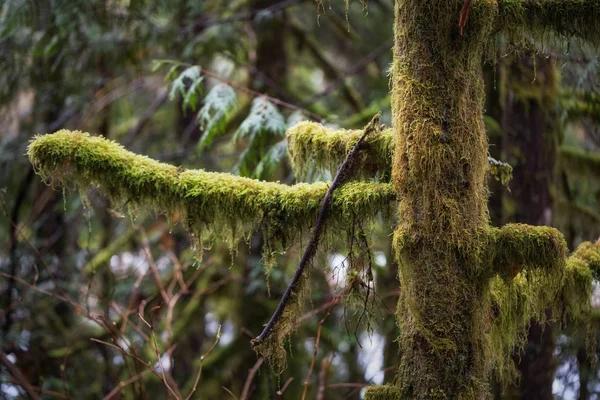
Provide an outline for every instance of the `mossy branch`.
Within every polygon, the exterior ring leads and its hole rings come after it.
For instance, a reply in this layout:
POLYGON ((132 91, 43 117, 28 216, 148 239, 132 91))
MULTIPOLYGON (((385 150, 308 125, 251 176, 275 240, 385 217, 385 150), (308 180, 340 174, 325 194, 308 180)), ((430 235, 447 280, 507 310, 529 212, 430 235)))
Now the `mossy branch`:
MULTIPOLYGON (((90 185, 98 186, 114 204, 148 208, 156 212, 167 214, 174 222, 184 222, 196 240, 201 242, 203 234, 212 233, 228 240, 239 240, 249 233, 262 229, 265 233, 269 242, 285 244, 313 225, 316 220, 319 207, 329 187, 329 183, 299 184, 291 186, 278 183, 260 181, 227 174, 177 168, 128 151, 116 142, 84 133, 63 130, 53 134, 38 136, 29 144, 28 155, 36 171, 50 184, 64 186, 71 182, 81 189, 86 189, 90 185)), ((367 219, 386 209, 396 199, 392 185, 361 182, 344 184, 331 198, 329 226, 349 227, 355 220, 367 219)))
MULTIPOLYGON (((331 129, 315 122, 302 122, 287 130, 288 152, 292 166, 296 174, 300 177, 306 177, 309 167, 332 172, 337 170, 361 136, 364 130, 331 129)), ((391 175, 391 167, 394 150, 394 141, 392 129, 387 129, 376 135, 367 137, 356 160, 355 177, 366 179, 378 176, 384 181, 389 179, 391 175)), ((505 184, 512 178, 512 167, 508 164, 488 157, 488 172, 495 178, 505 184)))
POLYGON ((532 226, 524 224, 507 224, 501 228, 492 230, 492 260, 495 273, 508 280, 513 278, 524 269, 530 270, 560 271, 564 269, 567 251, 566 242, 561 232, 554 228, 545 226, 532 226))
POLYGON ((592 176, 596 177, 600 177, 600 156, 595 153, 590 153, 574 147, 564 146, 559 149, 559 163, 563 165, 566 168, 577 171, 581 173, 588 173, 592 176))
POLYGON ((499 16, 496 22, 499 31, 507 32, 513 36, 519 35, 524 39, 524 32, 538 36, 544 37, 550 30, 565 38, 577 37, 586 40, 594 44, 600 44, 600 0, 501 0, 499 4, 499 16))
MULTIPOLYGON (((282 339, 279 334, 275 335, 275 341, 264 343, 274 330, 276 326, 281 323, 282 317, 293 297, 298 297, 297 291, 302 290, 299 288, 301 279, 305 278, 305 270, 315 256, 328 215, 331 201, 333 194, 343 181, 349 177, 355 165, 355 161, 362 144, 366 138, 380 132, 380 114, 377 114, 364 129, 362 134, 340 167, 321 204, 318 215, 317 220, 308 243, 294 275, 274 313, 260 335, 251 341, 253 347, 263 352, 266 357, 272 357, 276 361, 280 360, 281 356, 278 352, 273 350, 273 347, 280 348, 282 339)), ((285 332, 285 329, 281 329, 280 332, 285 332)))

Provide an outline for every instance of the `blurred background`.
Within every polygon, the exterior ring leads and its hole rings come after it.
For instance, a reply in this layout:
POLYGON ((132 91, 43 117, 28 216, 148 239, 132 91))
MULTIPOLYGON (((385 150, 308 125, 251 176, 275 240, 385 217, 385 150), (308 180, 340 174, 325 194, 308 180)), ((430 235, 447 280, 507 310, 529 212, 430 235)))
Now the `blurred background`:
MULTIPOLYGON (((345 274, 348 261, 342 232, 333 232, 311 272, 311 301, 288 345, 288 368, 279 376, 250 348, 249 340, 258 335, 274 310, 298 263, 302 242, 277 255, 275 267, 266 272, 261 255, 263 239, 259 233, 240 244, 216 243, 198 260, 186 230, 161 216, 143 212, 129 213, 126 205, 110 204, 99 191, 53 190, 36 176, 25 154, 31 137, 64 129, 87 131, 117 141, 130 150, 178 166, 224 172, 290 184, 297 182, 287 158, 285 130, 300 120, 311 120, 342 128, 361 128, 378 110, 389 127, 391 118, 388 69, 391 61, 393 0, 370 0, 367 9, 359 2, 296 0, 2 0, 0 10, 0 398, 87 399, 264 399, 291 398, 360 399, 365 385, 393 381, 398 357, 394 316, 399 287, 391 247, 392 217, 382 215, 369 229, 369 248, 376 281, 369 319, 356 309, 346 307, 345 274)), ((490 46, 490 59, 485 66, 487 103, 484 115, 490 141, 490 156, 513 165, 513 178, 506 186, 490 177, 490 216, 495 226, 510 222, 552 225, 562 230, 571 248, 600 236, 600 88, 598 52, 578 42, 531 43, 527 48, 514 48, 505 37, 490 46)), ((595 399, 600 393, 600 376, 594 367, 599 351, 594 326, 531 325, 528 345, 513 357, 523 379, 505 390, 491 381, 497 399, 595 399)), ((331 179, 327 174, 308 173, 308 181, 331 179)))

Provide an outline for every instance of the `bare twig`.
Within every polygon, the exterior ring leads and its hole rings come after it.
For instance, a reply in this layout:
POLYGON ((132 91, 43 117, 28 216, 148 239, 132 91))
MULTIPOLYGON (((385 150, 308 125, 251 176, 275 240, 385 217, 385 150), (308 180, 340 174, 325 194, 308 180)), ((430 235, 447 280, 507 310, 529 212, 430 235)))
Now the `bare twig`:
POLYGON ((313 230, 313 232, 299 265, 278 306, 272 317, 259 336, 251 341, 253 348, 264 341, 280 318, 284 311, 292 296, 294 289, 300 280, 304 271, 316 253, 317 248, 325 221, 327 217, 328 207, 333 193, 344 179, 346 178, 362 143, 368 134, 379 132, 381 126, 380 121, 380 114, 376 114, 371 121, 365 128, 363 133, 350 152, 339 169, 321 204, 316 224, 313 230))
POLYGON ((40 400, 40 396, 38 394, 33 388, 27 379, 19 369, 11 362, 3 351, 0 351, 0 360, 5 366, 10 373, 15 379, 20 386, 24 389, 31 399, 36 400, 40 400))
POLYGON ((240 400, 244 400, 248 399, 250 392, 250 386, 257 372, 263 363, 265 358, 261 357, 256 361, 256 362, 254 366, 249 370, 249 373, 244 385, 240 400))
MULTIPOLYGON (((219 325, 216 334, 216 338, 214 342, 207 352, 200 357, 200 365, 194 383, 193 388, 185 399, 185 400, 189 400, 195 392, 197 390, 197 386, 200 380, 201 375, 202 371, 203 363, 206 358, 214 349, 220 341, 221 337, 221 325, 219 325)), ((223 388, 226 390, 228 389, 223 388)))
POLYGON ((325 388, 327 377, 328 372, 331 365, 331 358, 323 358, 321 365, 321 370, 319 376, 319 384, 317 392, 316 400, 323 400, 325 395, 325 388))
POLYGON ((291 383, 294 379, 295 378, 291 377, 287 379, 287 380, 284 384, 278 392, 277 390, 277 395, 281 397, 284 393, 287 388, 291 383))
POLYGON ((121 382, 106 395, 103 399, 104 400, 110 400, 120 392, 120 390, 129 385, 135 382, 151 372, 151 370, 146 369, 130 378, 130 379, 121 382))
POLYGON ((318 326, 316 338, 311 362, 307 376, 304 382, 304 387, 302 396, 302 400, 306 398, 309 383, 316 360, 317 354, 319 347, 322 328, 325 322, 330 315, 333 307, 336 303, 332 303, 324 316, 320 321, 318 326))

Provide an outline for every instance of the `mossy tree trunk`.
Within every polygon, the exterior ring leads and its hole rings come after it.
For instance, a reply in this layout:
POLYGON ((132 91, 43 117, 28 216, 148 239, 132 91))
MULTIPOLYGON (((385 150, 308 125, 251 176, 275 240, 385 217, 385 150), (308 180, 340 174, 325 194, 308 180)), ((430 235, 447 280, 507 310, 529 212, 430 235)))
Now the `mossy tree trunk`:
MULTIPOLYGON (((513 166, 513 178, 510 185, 511 193, 504 196, 504 223, 517 222, 539 225, 550 225, 552 221, 552 190, 554 170, 559 139, 558 128, 558 120, 555 109, 558 92, 558 80, 554 60, 539 56, 525 56, 502 65, 503 116, 502 125, 505 135, 503 143, 504 160, 513 166)), ((528 333, 528 342, 524 349, 513 356, 521 377, 519 383, 507 389, 503 398, 525 399, 532 398, 553 400, 552 387, 557 361, 553 353, 556 339, 555 325, 543 324, 533 321, 528 333)))
POLYGON ((401 287, 401 293, 397 312, 400 328, 401 359, 397 387, 370 391, 371 398, 467 398, 480 399, 487 395, 487 369, 484 354, 483 326, 485 322, 487 271, 481 267, 481 240, 488 225, 487 192, 485 185, 488 144, 483 122, 484 89, 481 65, 484 43, 490 33, 497 5, 495 1, 479 1, 472 7, 468 31, 460 37, 458 22, 462 1, 444 1, 398 0, 395 7, 395 40, 393 69, 393 99, 392 103, 395 144, 393 179, 399 199, 400 222, 394 237, 401 287))

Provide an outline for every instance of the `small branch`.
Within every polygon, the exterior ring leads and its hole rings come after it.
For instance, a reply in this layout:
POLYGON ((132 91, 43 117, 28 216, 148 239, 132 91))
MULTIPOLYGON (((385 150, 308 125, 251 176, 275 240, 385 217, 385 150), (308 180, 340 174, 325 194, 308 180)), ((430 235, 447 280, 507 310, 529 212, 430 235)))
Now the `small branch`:
POLYGON ((311 237, 298 267, 275 312, 259 336, 251 341, 252 346, 255 347, 266 339, 283 313, 292 296, 294 289, 299 282, 305 269, 315 255, 325 221, 327 217, 329 203, 333 193, 348 174, 361 145, 366 137, 370 134, 379 132, 381 128, 380 119, 380 114, 377 114, 365 128, 363 134, 354 146, 339 169, 321 204, 316 224, 311 237))
POLYGON ((219 325, 217 331, 216 335, 216 339, 212 345, 206 353, 201 356, 199 369, 192 389, 188 395, 184 400, 189 400, 195 392, 197 390, 197 386, 201 376, 203 363, 206 358, 214 349, 220 341, 221 337, 221 325, 219 325))
POLYGON ((40 396, 35 391, 27 379, 19 369, 11 362, 3 351, 0 351, 0 359, 10 373, 15 379, 20 386, 24 389, 31 399, 36 400, 40 400, 40 396))
POLYGON ((304 387, 302 396, 302 400, 306 398, 309 383, 315 363, 319 347, 321 334, 323 325, 331 313, 332 309, 335 304, 331 304, 324 317, 320 320, 317 331, 317 334, 314 347, 313 354, 309 370, 306 378, 304 382, 304 387))
POLYGON ((291 383, 294 379, 293 377, 290 377, 281 388, 278 392, 277 390, 277 395, 281 397, 284 393, 287 388, 291 383))
POLYGON ((245 382, 240 400, 244 400, 248 399, 250 392, 250 386, 257 372, 263 363, 265 358, 261 357, 257 361, 254 366, 250 369, 248 376, 245 382))

